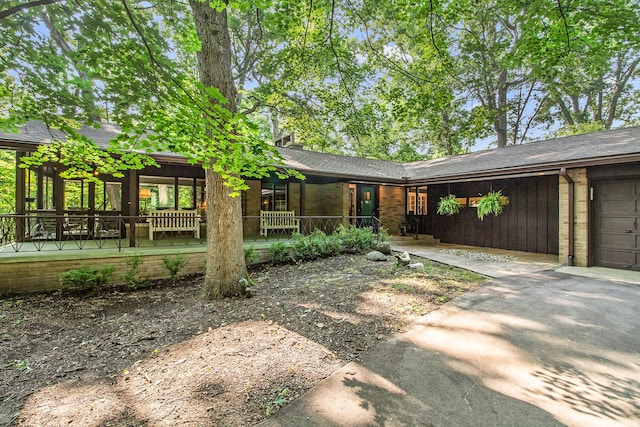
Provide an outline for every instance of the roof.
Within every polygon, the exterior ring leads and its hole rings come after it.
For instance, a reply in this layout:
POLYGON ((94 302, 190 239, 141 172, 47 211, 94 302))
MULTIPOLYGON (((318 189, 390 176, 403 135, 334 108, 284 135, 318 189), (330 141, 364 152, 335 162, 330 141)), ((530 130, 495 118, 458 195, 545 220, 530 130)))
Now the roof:
MULTIPOLYGON (((12 133, 0 132, 0 146, 5 142, 14 142, 32 145, 39 145, 49 143, 54 139, 65 139, 64 133, 58 130, 49 128, 41 121, 30 121, 20 126, 19 133, 12 133)), ((120 128, 115 125, 107 123, 100 123, 100 128, 98 129, 92 127, 84 126, 78 132, 94 141, 100 148, 106 148, 109 142, 120 134, 120 128)))
MULTIPOLYGON (((600 164, 640 161, 640 127, 630 127, 594 133, 557 138, 497 149, 485 150, 467 154, 409 163, 402 163, 329 154, 290 148, 277 148, 287 166, 307 174, 347 178, 353 180, 394 183, 433 183, 467 179, 480 179, 484 177, 506 176, 511 174, 534 173, 600 164)), ((19 133, 0 133, 0 146, 37 145, 49 143, 53 137, 64 138, 61 132, 49 129, 41 122, 32 121, 22 126, 19 133)), ((100 148, 105 148, 110 140, 116 137, 121 132, 117 126, 110 124, 102 124, 100 129, 86 127, 80 128, 80 133, 92 139, 100 148)), ((158 153, 159 157, 174 161, 180 157, 173 153, 158 153)))
POLYGON ((362 180, 389 181, 402 181, 405 176, 405 166, 401 163, 371 159, 345 156, 290 148, 280 148, 279 146, 278 150, 286 165, 303 173, 314 173, 324 175, 345 177, 362 180))
POLYGON ((556 138, 496 149, 486 150, 467 154, 405 164, 406 175, 410 180, 433 181, 457 178, 504 175, 509 173, 542 171, 599 164, 616 163, 626 161, 640 161, 640 127, 631 127, 600 132, 556 138))

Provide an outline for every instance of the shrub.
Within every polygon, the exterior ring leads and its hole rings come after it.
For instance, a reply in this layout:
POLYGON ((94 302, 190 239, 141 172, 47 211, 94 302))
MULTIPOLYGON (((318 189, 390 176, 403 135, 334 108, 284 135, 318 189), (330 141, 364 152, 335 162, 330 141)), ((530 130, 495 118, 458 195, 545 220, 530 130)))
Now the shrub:
POLYGON ((319 258, 321 254, 321 249, 323 242, 319 234, 320 233, 325 234, 318 230, 316 230, 311 234, 307 236, 299 234, 294 234, 291 245, 292 253, 292 258, 297 261, 304 261, 313 260, 319 258))
POLYGON ((173 258, 171 258, 166 255, 163 256, 162 262, 162 266, 169 274, 171 282, 175 284, 178 279, 180 270, 185 267, 188 261, 182 254, 178 254, 173 258))
POLYGON ((127 259, 126 263, 129 269, 123 278, 128 285, 134 288, 142 287, 147 285, 149 279, 141 277, 138 277, 139 269, 145 261, 139 256, 134 256, 127 259))
POLYGON ((325 235, 325 244, 323 248, 322 257, 328 257, 335 256, 340 254, 342 249, 342 245, 340 240, 338 236, 334 234, 329 235, 325 235))
POLYGON ((382 227, 380 227, 378 231, 378 242, 386 242, 390 240, 390 236, 388 231, 386 228, 382 227))
POLYGON ((100 269, 88 266, 87 264, 83 264, 80 268, 61 273, 59 277, 60 284, 64 287, 68 287, 85 290, 107 285, 115 269, 113 265, 108 265, 100 269))
POLYGON ((254 246, 250 246, 250 247, 244 249, 244 253, 245 261, 248 264, 252 264, 257 262, 259 258, 256 248, 254 246))
POLYGON ((372 248, 378 239, 378 237, 371 228, 360 228, 352 226, 347 227, 340 225, 337 229, 334 234, 336 234, 344 251, 362 253, 372 248))
POLYGON ((291 261, 289 250, 283 242, 275 242, 270 245, 270 250, 272 257, 272 263, 276 265, 281 264, 287 263, 291 261))

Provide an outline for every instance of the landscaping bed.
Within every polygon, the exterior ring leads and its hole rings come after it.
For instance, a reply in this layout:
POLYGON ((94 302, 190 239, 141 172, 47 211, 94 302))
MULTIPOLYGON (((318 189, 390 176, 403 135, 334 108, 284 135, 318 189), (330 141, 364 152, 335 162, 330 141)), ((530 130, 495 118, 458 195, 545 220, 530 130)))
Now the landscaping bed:
POLYGON ((348 362, 356 359, 380 340, 460 294, 479 285, 483 278, 468 272, 424 261, 426 270, 416 271, 400 267, 391 256, 388 262, 371 262, 362 255, 344 255, 300 264, 255 267, 251 273, 253 298, 208 302, 199 298, 201 277, 188 277, 175 284, 156 282, 140 290, 110 289, 93 294, 65 292, 7 297, 0 301, 0 425, 94 425, 98 426, 183 425, 247 426, 258 423, 348 362))

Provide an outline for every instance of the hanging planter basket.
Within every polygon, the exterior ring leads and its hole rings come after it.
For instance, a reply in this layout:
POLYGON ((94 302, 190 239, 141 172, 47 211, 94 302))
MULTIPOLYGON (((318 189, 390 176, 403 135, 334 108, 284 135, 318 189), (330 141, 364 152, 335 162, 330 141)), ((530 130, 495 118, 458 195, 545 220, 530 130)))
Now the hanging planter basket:
POLYGON ((447 195, 447 196, 440 198, 438 205, 437 213, 440 215, 445 215, 450 216, 455 215, 459 213, 462 206, 458 198, 452 194, 447 195))
POLYGON ((501 190, 496 192, 492 191, 485 195, 481 197, 477 204, 477 215, 479 219, 483 220, 486 215, 492 214, 496 216, 502 213, 504 206, 507 206, 509 204, 509 200, 507 196, 502 195, 501 190))

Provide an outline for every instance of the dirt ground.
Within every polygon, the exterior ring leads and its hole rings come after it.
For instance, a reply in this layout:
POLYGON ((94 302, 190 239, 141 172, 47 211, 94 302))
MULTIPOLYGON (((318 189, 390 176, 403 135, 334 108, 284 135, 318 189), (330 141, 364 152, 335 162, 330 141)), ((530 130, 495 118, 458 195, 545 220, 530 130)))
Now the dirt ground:
POLYGON ((365 351, 390 334, 460 294, 479 285, 483 278, 464 271, 418 259, 427 265, 424 271, 409 270, 392 262, 368 262, 363 255, 345 255, 298 265, 264 266, 253 269, 253 298, 208 302, 199 298, 201 277, 186 278, 174 285, 159 282, 140 290, 112 289, 95 295, 55 293, 0 298, 0 425, 35 426, 164 426, 183 425, 247 426, 256 424, 365 351))

